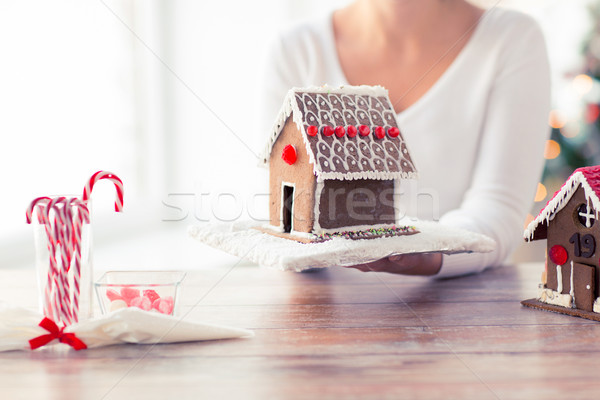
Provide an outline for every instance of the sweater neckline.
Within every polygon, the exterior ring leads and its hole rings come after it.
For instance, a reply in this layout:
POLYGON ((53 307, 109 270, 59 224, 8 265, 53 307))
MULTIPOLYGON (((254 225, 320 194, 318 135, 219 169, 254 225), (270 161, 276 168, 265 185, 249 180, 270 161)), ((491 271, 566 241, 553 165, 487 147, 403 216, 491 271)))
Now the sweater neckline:
MULTIPOLYGON (((434 96, 454 72, 455 70, 459 68, 478 41, 484 26, 492 13, 497 8, 492 8, 484 11, 473 29, 473 33, 459 53, 448 67, 430 88, 426 92, 407 108, 396 114, 398 118, 407 116, 427 103, 428 99, 434 96)), ((337 52, 335 41, 333 22, 333 12, 328 14, 327 23, 326 45, 330 48, 326 52, 330 58, 329 63, 336 71, 336 75, 340 77, 340 81, 344 85, 350 85, 341 65, 337 52)))

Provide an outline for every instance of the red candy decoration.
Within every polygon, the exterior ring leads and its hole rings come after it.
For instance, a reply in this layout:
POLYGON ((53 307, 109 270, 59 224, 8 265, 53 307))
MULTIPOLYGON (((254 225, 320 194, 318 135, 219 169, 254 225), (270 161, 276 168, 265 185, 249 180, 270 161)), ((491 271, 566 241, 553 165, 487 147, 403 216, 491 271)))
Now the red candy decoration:
POLYGON ((334 130, 336 136, 340 138, 344 136, 345 134, 345 128, 342 126, 337 126, 334 130))
POLYGON ((370 128, 368 126, 364 125, 360 125, 358 129, 362 137, 363 136, 368 136, 370 132, 370 128))
POLYGON ((284 161, 285 162, 290 165, 294 164, 296 162, 297 158, 297 154, 296 150, 294 146, 289 144, 284 147, 284 148, 281 156, 284 161))
POLYGON ((567 250, 562 246, 560 245, 555 245, 553 246, 552 246, 549 252, 549 256, 552 262, 556 264, 557 265, 563 265, 567 262, 568 256, 567 250))
POLYGON ((396 127, 392 127, 388 128, 388 135, 393 138, 398 137, 400 132, 398 128, 396 127))
POLYGON ((355 126, 351 125, 347 127, 347 133, 348 137, 355 137, 357 133, 357 128, 355 126))
POLYGON ((383 127, 379 126, 375 128, 374 133, 377 139, 383 139, 385 136, 385 131, 383 127))
POLYGON ((316 126, 312 125, 307 127, 307 134, 310 136, 316 136, 318 133, 318 128, 316 126))
POLYGON ((333 128, 328 126, 324 126, 323 128, 323 132, 324 136, 328 137, 333 135, 334 133, 334 132, 333 128))

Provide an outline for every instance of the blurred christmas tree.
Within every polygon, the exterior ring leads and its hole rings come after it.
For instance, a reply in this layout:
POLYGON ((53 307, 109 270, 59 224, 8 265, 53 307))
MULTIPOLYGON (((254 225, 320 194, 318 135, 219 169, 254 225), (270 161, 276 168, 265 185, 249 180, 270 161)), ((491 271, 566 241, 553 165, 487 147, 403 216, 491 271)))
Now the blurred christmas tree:
POLYGON ((536 194, 533 214, 528 217, 527 224, 562 185, 573 171, 579 167, 600 164, 600 1, 589 8, 592 21, 592 27, 582 46, 583 60, 584 61, 582 70, 570 76, 572 90, 579 99, 581 105, 577 113, 568 117, 558 110, 551 111, 549 118, 549 123, 552 129, 550 138, 547 142, 545 152, 546 163, 542 179, 536 194))

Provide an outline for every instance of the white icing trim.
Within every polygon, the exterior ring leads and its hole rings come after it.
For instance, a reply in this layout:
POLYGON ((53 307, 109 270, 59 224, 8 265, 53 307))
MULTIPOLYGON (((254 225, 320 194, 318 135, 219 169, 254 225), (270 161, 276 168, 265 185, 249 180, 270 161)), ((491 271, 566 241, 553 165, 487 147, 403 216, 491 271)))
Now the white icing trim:
POLYGON ((538 293, 538 301, 548 304, 560 306, 567 308, 573 308, 573 299, 571 295, 567 294, 562 294, 557 291, 547 288, 541 287, 538 293))
POLYGON ((557 291, 559 294, 562 293, 563 289, 562 276, 562 267, 561 265, 557 265, 556 269, 557 281, 557 291))
POLYGON ((563 207, 569 202, 579 185, 584 189, 584 194, 588 203, 591 201, 595 212, 596 219, 598 219, 600 210, 600 200, 594 191, 590 186, 582 173, 578 171, 569 177, 567 181, 562 187, 541 211, 535 219, 528 225, 523 234, 524 238, 528 241, 533 240, 534 233, 538 226, 545 222, 546 226, 563 207))
POLYGON ((600 297, 599 297, 594 301, 593 306, 593 312, 600 313, 600 297))
POLYGON ((571 261, 570 281, 570 289, 569 293, 571 296, 573 300, 573 303, 575 303, 575 298, 573 280, 573 269, 574 269, 573 265, 573 261, 571 261))
POLYGON ((356 180, 360 179, 383 180, 406 179, 414 179, 418 178, 418 174, 415 172, 405 172, 401 171, 395 172, 386 172, 364 171, 359 172, 351 172, 347 173, 331 172, 317 172, 322 179, 343 180, 356 180))

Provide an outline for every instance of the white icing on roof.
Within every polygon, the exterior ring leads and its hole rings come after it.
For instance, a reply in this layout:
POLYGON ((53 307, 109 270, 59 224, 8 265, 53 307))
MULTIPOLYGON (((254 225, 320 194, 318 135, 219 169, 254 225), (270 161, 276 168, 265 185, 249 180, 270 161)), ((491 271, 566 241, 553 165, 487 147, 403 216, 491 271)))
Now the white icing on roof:
POLYGON ((386 179, 415 178, 417 174, 414 164, 401 134, 394 138, 387 134, 389 128, 398 128, 396 116, 388 96, 387 90, 380 86, 353 86, 335 87, 323 86, 324 87, 293 88, 287 94, 270 136, 262 158, 262 164, 267 165, 274 144, 282 130, 287 119, 291 115, 303 138, 309 158, 309 162, 313 164, 313 172, 321 179, 386 179), (371 131, 367 136, 358 135, 350 139, 347 134, 340 138, 335 135, 327 137, 321 132, 324 126, 334 127, 341 126, 346 127, 351 126, 367 125, 371 131), (382 139, 375 138, 374 129, 379 126, 384 127, 386 134, 382 139), (308 136, 306 130, 312 124, 320 130, 316 136, 308 136))
MULTIPOLYGON (((548 226, 549 221, 568 203, 580 184, 583 189, 587 204, 588 212, 590 209, 590 202, 593 207, 596 219, 598 219, 600 208, 600 166, 579 168, 572 174, 561 188, 540 212, 537 216, 527 227, 524 232, 524 239, 528 241, 534 240, 535 231, 541 225, 548 226)), ((542 239, 546 237, 536 237, 535 239, 542 239)))

